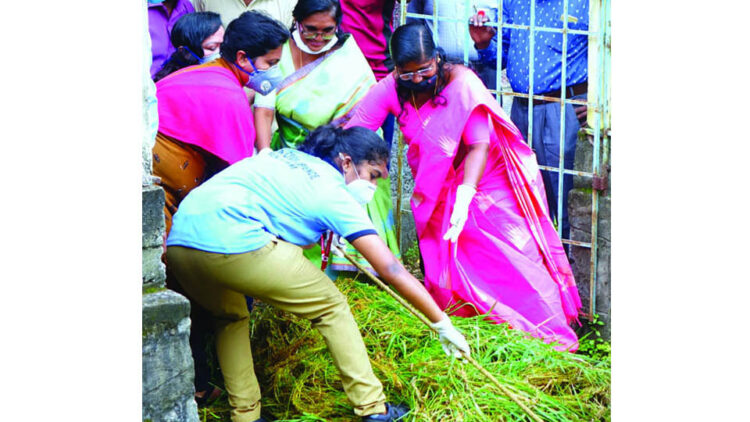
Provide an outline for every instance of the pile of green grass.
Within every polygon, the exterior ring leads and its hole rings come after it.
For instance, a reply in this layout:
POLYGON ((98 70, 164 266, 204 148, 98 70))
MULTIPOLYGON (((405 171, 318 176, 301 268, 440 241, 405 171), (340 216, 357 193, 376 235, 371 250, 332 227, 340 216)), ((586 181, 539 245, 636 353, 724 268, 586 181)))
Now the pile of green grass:
MULTIPOLYGON (((472 365, 446 357, 435 335, 415 317, 378 287, 348 279, 341 279, 336 283, 346 296, 364 339, 376 375, 383 383, 388 401, 407 404, 413 409, 409 421, 532 421, 519 406, 503 394, 472 365)), ((472 356, 544 421, 610 421, 610 363, 566 352, 559 352, 537 339, 528 337, 522 332, 476 318, 455 318, 452 322, 466 337, 472 348, 472 356)), ((357 421, 343 391, 338 373, 322 338, 307 321, 262 305, 252 311, 251 333, 256 370, 262 389, 264 410, 283 421, 357 421)), ((228 409, 225 400, 201 411, 202 420, 228 420, 228 409)))

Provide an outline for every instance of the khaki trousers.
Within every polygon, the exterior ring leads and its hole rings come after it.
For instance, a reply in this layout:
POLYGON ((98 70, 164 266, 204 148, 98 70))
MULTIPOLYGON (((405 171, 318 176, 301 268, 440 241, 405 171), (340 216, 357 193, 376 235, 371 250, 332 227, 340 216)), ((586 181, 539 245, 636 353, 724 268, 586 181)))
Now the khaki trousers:
POLYGON ((325 341, 341 376, 345 393, 353 405, 355 414, 361 416, 385 412, 385 398, 381 384, 374 374, 360 333, 344 296, 327 276, 304 257, 301 248, 280 240, 274 240, 258 250, 242 254, 218 254, 176 246, 167 247, 167 261, 176 278, 188 295, 211 313, 215 321, 217 354, 232 411, 232 422, 251 422, 260 418, 260 389, 254 372, 249 335, 249 314, 244 296, 251 296, 279 309, 310 320, 313 327, 319 330, 325 341))

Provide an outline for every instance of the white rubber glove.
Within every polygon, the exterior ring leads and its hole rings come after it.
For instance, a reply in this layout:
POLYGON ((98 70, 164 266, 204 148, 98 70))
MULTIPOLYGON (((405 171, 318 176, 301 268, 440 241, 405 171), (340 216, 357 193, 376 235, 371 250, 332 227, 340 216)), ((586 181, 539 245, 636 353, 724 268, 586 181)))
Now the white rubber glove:
POLYGON ((450 220, 451 227, 446 232, 443 237, 443 240, 448 240, 455 243, 458 237, 461 232, 468 217, 469 204, 476 193, 476 189, 468 185, 462 184, 458 186, 456 193, 456 198, 450 220))
POLYGON ((463 335, 455 329, 447 315, 443 313, 443 318, 441 321, 431 324, 431 327, 437 330, 442 347, 445 352, 448 356, 462 357, 460 351, 464 351, 468 357, 470 354, 470 348, 463 335))
POLYGON ((257 155, 260 156, 265 155, 271 152, 272 151, 270 147, 266 147, 258 151, 257 155))

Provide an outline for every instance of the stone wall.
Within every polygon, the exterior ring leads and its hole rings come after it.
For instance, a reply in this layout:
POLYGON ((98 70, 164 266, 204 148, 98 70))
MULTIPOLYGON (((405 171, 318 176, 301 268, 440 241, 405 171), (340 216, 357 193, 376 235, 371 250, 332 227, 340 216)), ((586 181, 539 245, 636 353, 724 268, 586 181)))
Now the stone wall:
POLYGON ((186 298, 165 288, 165 269, 161 259, 163 241, 165 229, 163 209, 164 203, 164 194, 162 188, 155 186, 143 186, 142 191, 142 280, 143 284, 142 313, 142 416, 144 421, 163 422, 198 422, 197 406, 194 399, 194 375, 193 362, 189 343, 190 321, 190 304, 186 298))
MULTIPOLYGON (((598 206, 597 243, 597 258, 595 294, 595 312, 604 324, 600 330, 600 334, 606 339, 610 339, 611 329, 611 289, 610 285, 611 237, 611 197, 610 190, 599 191, 598 206)), ((591 242, 592 214, 592 199, 593 193, 591 179, 577 176, 574 179, 574 188, 569 195, 568 207, 571 230, 571 239, 583 242, 591 242)), ((572 246, 571 251, 571 264, 585 313, 590 312, 591 296, 591 248, 572 246)), ((582 136, 578 139, 575 162, 575 170, 590 171, 593 160, 593 139, 589 136, 582 136)), ((609 174, 607 184, 609 187, 609 174)))
POLYGON ((192 354, 189 345, 190 320, 189 316, 190 304, 186 298, 168 289, 162 291, 143 295, 142 374, 142 413, 143 421, 184 422, 198 422, 198 409, 193 395, 194 391, 193 382, 194 378, 192 354))
POLYGON ((146 2, 143 2, 141 19, 143 43, 142 50, 144 61, 142 72, 143 125, 142 148, 142 364, 142 420, 153 422, 198 422, 198 412, 194 397, 194 373, 192 356, 189 344, 190 320, 190 304, 186 298, 165 288, 165 267, 161 260, 165 231, 164 212, 164 192, 160 187, 153 185, 151 152, 158 127, 158 119, 154 84, 150 77, 151 52, 147 21, 146 2))

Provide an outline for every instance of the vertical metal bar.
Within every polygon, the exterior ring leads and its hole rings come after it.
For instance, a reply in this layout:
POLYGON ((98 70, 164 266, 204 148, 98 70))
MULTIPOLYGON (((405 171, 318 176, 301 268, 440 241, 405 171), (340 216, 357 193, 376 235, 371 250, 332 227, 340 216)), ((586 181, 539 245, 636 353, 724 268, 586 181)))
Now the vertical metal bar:
POLYGON ((608 132, 611 124, 610 107, 610 86, 609 81, 611 61, 611 16, 610 12, 611 4, 609 1, 605 1, 603 14, 604 24, 603 47, 603 68, 604 74, 602 80, 602 95, 604 99, 602 113, 604 125, 603 124, 602 163, 603 166, 608 165, 610 152, 609 147, 609 137, 608 132))
MULTIPOLYGON (((592 173, 601 174, 600 155, 601 137, 606 120, 603 111, 607 100, 604 89, 606 75, 606 71, 604 67, 606 52, 604 45, 606 26, 606 0, 594 0, 591 5, 589 17, 590 26, 596 27, 595 37, 590 35, 589 40, 594 42, 589 44, 590 69, 595 71, 589 73, 589 77, 596 76, 594 82, 596 87, 595 91, 594 116, 594 144, 592 166, 592 173)), ((598 250, 598 217, 599 193, 595 188, 592 192, 591 235, 591 256, 590 283, 589 287, 590 295, 589 314, 593 317, 596 313, 598 250)))
POLYGON ((566 121, 565 117, 566 107, 565 100, 567 96, 567 41, 568 19, 568 0, 563 0, 563 8, 562 53, 560 99, 560 107, 561 111, 560 116, 561 121, 560 125, 559 142, 558 179, 557 199, 556 203, 557 211, 557 232, 559 237, 562 238, 563 216, 564 171, 565 137, 565 125, 566 121))
MULTIPOLYGON (((463 60, 464 64, 469 64, 469 45, 468 43, 471 38, 468 34, 468 24, 459 24, 458 26, 463 28, 463 31, 461 31, 462 36, 463 52, 463 60)), ((463 3, 462 22, 468 22, 469 17, 471 16, 470 9, 472 5, 472 0, 465 0, 463 3)))
POLYGON ((439 44, 438 25, 438 17, 439 15, 438 10, 440 1, 434 1, 432 2, 433 6, 433 41, 434 39, 436 44, 439 44))
POLYGON ((396 230, 397 242, 400 251, 404 251, 401 234, 402 230, 402 209, 403 187, 403 153, 404 149, 403 134, 399 128, 397 139, 398 139, 397 152, 397 165, 398 171, 396 207, 395 220, 396 218, 396 230))
POLYGON ((528 99, 528 123, 527 142, 529 146, 532 146, 533 132, 533 105, 534 83, 534 67, 535 27, 535 6, 536 0, 530 2, 529 41, 529 76, 528 99))
POLYGON ((503 36, 503 0, 498 0, 497 16, 496 17, 498 25, 497 29, 496 58, 496 93, 498 102, 502 105, 502 96, 505 91, 502 86, 502 60, 503 50, 502 46, 503 36))
MULTIPOLYGON (((610 126, 609 101, 609 84, 610 42, 611 29, 610 24, 610 4, 609 0, 598 0, 602 1, 600 15, 601 28, 599 38, 601 43, 600 46, 601 51, 600 60, 602 72, 600 74, 599 85, 600 101, 602 113, 600 118, 602 122, 601 126, 597 126, 597 134, 601 129, 602 156, 602 160, 597 164, 598 174, 603 175, 607 174, 604 169, 608 162, 609 158, 609 141, 608 130, 610 126)), ((595 270, 592 278, 594 287, 593 292, 592 311, 596 311, 596 298, 597 276, 596 270, 595 270)), ((595 237, 596 242, 593 243, 595 255, 594 267, 598 267, 598 239, 595 237)), ((598 191, 597 194, 597 201, 591 206, 595 206, 598 214, 598 191)), ((598 235, 598 218, 597 221, 597 237, 598 235)), ((594 155, 598 158, 598 150, 594 155)))
MULTIPOLYGON (((590 4, 589 21, 590 31, 594 25, 597 31, 595 36, 589 36, 588 54, 589 60, 589 69, 595 71, 589 73, 589 77, 594 76, 594 84, 598 88, 594 90, 595 102, 590 104, 594 105, 594 138, 592 168, 592 173, 598 174, 599 162, 601 123, 601 103, 600 86, 601 75, 599 63, 600 39, 599 35, 602 31, 600 18, 601 0, 595 0, 590 4)), ((598 192, 595 188, 592 192, 591 225, 591 237, 589 291, 589 314, 592 319, 596 312, 596 273, 598 249, 598 192)))
MULTIPOLYGON (((397 242, 400 251, 402 251, 402 258, 403 256, 404 246, 402 243, 402 238, 401 234, 402 228, 402 219, 403 175, 403 134, 399 125, 397 138, 398 140, 397 155, 397 189, 396 208, 395 219, 397 242)), ((399 26, 405 24, 407 11, 405 1, 402 1, 398 4, 400 5, 399 14, 399 26)))

